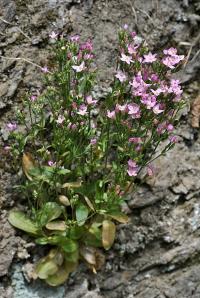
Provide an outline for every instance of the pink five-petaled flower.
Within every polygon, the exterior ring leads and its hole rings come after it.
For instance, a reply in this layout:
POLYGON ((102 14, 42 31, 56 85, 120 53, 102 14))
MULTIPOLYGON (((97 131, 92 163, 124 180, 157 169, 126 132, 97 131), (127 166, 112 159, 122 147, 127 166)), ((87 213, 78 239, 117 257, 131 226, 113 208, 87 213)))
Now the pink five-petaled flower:
POLYGON ((140 118, 141 114, 140 116, 140 108, 137 104, 133 103, 134 104, 128 104, 128 114, 132 116, 134 118, 140 118))
POLYGON ((48 73, 49 71, 47 66, 43 66, 45 67, 41 67, 41 71, 44 73, 48 73))
POLYGON ((111 111, 107 110, 107 117, 111 119, 115 119, 116 117, 115 109, 114 111, 111 111))
POLYGON ((173 56, 177 54, 177 49, 175 48, 171 48, 163 50, 163 52, 166 56, 167 55, 173 56))
POLYGON ((133 61, 131 56, 128 56, 123 53, 121 53, 121 57, 120 60, 124 62, 125 62, 130 65, 131 61, 132 63, 133 61))
POLYGON ((64 122, 65 118, 63 115, 59 115, 57 120, 55 121, 59 124, 62 124, 64 122))
POLYGON ((120 82, 122 82, 126 81, 127 77, 126 77, 125 73, 121 72, 123 71, 118 71, 116 75, 114 76, 118 79, 119 79, 120 82))
POLYGON ((127 172, 129 176, 137 176, 137 175, 139 168, 135 161, 130 159, 129 158, 128 164, 128 168, 127 172))
POLYGON ((174 69, 176 64, 177 64, 182 60, 184 59, 184 55, 175 55, 171 56, 167 56, 162 59, 162 62, 163 64, 171 69, 174 69))
POLYGON ((137 48, 140 46, 136 45, 134 46, 130 44, 128 46, 128 52, 131 56, 132 55, 137 53, 137 48))
POLYGON ((56 166, 56 162, 53 162, 51 159, 50 161, 49 159, 48 164, 50 167, 56 166))
POLYGON ((82 104, 82 106, 81 104, 77 113, 78 114, 83 116, 87 114, 88 113, 87 110, 87 106, 84 104, 82 104))
POLYGON ((73 65, 72 68, 77 72, 82 72, 84 70, 85 66, 85 62, 83 61, 79 66, 77 65, 73 65))
POLYGON ((90 95, 86 97, 86 101, 88 105, 95 105, 97 102, 97 100, 94 100, 91 95, 90 95))
POLYGON ((8 123, 7 122, 7 126, 6 124, 8 130, 11 132, 16 130, 17 128, 17 124, 15 123, 10 123, 12 122, 8 123))
POLYGON ((74 35, 70 37, 70 41, 74 42, 78 42, 80 38, 80 36, 78 35, 74 35))
POLYGON ((148 54, 144 55, 144 58, 143 63, 152 63, 156 61, 157 60, 156 55, 158 54, 152 54, 150 51, 148 54))
POLYGON ((57 39, 58 34, 53 31, 49 34, 49 37, 52 39, 57 39))
POLYGON ((116 104, 115 111, 117 112, 121 111, 122 112, 126 112, 127 110, 127 104, 122 105, 118 104, 116 104))
POLYGON ((162 110, 161 104, 156 104, 153 108, 153 112, 158 115, 159 114, 163 112, 164 110, 163 108, 162 110))

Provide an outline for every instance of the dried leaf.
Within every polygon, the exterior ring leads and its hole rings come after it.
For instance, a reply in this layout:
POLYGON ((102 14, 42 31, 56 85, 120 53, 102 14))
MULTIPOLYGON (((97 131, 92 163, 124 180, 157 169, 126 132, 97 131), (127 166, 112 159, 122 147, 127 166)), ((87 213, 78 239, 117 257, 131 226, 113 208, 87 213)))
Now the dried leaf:
POLYGON ((65 206, 70 206, 70 202, 68 198, 66 196, 62 195, 61 194, 58 198, 59 202, 65 206))
POLYGON ((48 223, 47 222, 46 227, 49 231, 50 230, 65 231, 67 227, 65 221, 52 221, 48 223))
POLYGON ((80 249, 80 254, 82 257, 86 262, 89 268, 90 268, 95 274, 97 269, 98 271, 104 265, 105 261, 105 257, 101 252, 100 250, 90 246, 82 246, 80 249))
POLYGON ((108 214, 110 217, 121 223, 128 223, 129 219, 129 217, 125 214, 121 212, 116 212, 114 213, 108 214))
POLYGON ((19 211, 14 211, 14 210, 9 213, 8 221, 15 227, 26 232, 34 235, 38 235, 39 233, 39 231, 35 223, 24 214, 23 212, 19 211))
POLYGON ((115 238, 116 227, 114 223, 112 221, 108 220, 104 220, 102 226, 102 242, 103 246, 106 250, 110 249, 114 242, 115 238))
POLYGON ((30 170, 36 167, 36 163, 33 158, 31 154, 31 153, 26 152, 28 153, 24 153, 22 159, 22 168, 24 173, 29 180, 32 181, 33 179, 30 174, 30 170))
POLYGON ((62 187, 63 188, 79 188, 81 186, 82 182, 83 181, 77 181, 75 182, 68 182, 63 184, 62 187))
POLYGON ((80 249, 80 254, 87 263, 91 265, 96 265, 96 260, 95 249, 94 247, 86 246, 82 246, 80 249))
POLYGON ((191 124, 193 128, 199 128, 200 116, 200 94, 194 101, 192 105, 191 112, 192 115, 191 124))
POLYGON ((87 196, 84 196, 84 198, 87 204, 90 208, 91 210, 95 212, 95 209, 93 205, 87 196))

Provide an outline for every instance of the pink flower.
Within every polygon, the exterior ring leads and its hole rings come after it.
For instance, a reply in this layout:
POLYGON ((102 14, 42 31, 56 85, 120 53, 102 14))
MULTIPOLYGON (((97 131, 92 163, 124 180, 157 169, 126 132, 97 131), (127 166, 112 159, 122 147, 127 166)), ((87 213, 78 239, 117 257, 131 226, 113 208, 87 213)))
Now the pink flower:
POLYGON ((11 147, 9 146, 5 146, 4 149, 6 152, 9 151, 10 151, 11 147))
POLYGON ((57 120, 55 121, 59 124, 62 124, 64 122, 65 118, 63 115, 59 115, 57 120))
POLYGON ((131 55, 138 53, 137 52, 138 45, 134 46, 133 47, 130 43, 128 46, 128 53, 131 55))
POLYGON ((49 37, 52 39, 57 39, 58 34, 53 31, 49 34, 49 37))
POLYGON ((94 55, 90 53, 88 53, 84 55, 84 59, 87 60, 93 59, 94 57, 94 55))
POLYGON ((121 111, 122 112, 126 112, 127 110, 127 106, 125 103, 124 105, 116 104, 115 112, 116 111, 117 112, 121 111))
POLYGON ((78 74, 78 72, 82 72, 85 68, 85 62, 84 61, 78 66, 75 65, 71 67, 74 69, 78 74))
POLYGON ((78 127, 77 126, 76 124, 72 124, 70 121, 67 127, 69 129, 74 130, 78 127))
POLYGON ((156 61, 157 60, 156 55, 158 54, 152 54, 150 51, 148 54, 144 55, 144 58, 143 63, 151 63, 156 61))
POLYGON ((41 71, 44 73, 48 73, 49 71, 47 66, 43 66, 45 67, 41 67, 41 71))
POLYGON ((30 97, 30 101, 34 102, 35 101, 37 100, 37 96, 33 95, 30 97))
POLYGON ((51 160, 49 160, 48 163, 49 166, 52 167, 56 166, 56 162, 54 162, 51 160))
POLYGON ((74 35, 70 37, 70 41, 74 42, 78 42, 80 38, 80 36, 78 35, 74 35))
POLYGON ((173 56, 177 54, 177 49, 175 48, 171 48, 163 50, 163 52, 166 56, 167 55, 173 56))
POLYGON ((115 119, 116 117, 115 109, 114 111, 111 111, 107 110, 107 117, 111 119, 115 119))
POLYGON ((93 49, 93 45, 91 40, 90 39, 88 40, 84 43, 80 45, 80 50, 81 50, 84 51, 82 50, 92 51, 93 49))
POLYGON ((90 141, 91 146, 92 145, 95 145, 97 143, 97 139, 96 138, 92 138, 90 141))
POLYGON ((153 74, 151 75, 151 79, 153 82, 157 82, 159 79, 159 78, 157 74, 153 74))
POLYGON ((182 60, 184 59, 184 55, 175 55, 173 56, 167 56, 162 59, 162 63, 171 69, 174 69, 176 64, 177 64, 182 60))
POLYGON ((169 136, 169 139, 171 143, 177 143, 178 141, 178 137, 174 135, 170 135, 172 136, 169 136))
POLYGON ((136 36, 136 32, 134 31, 130 33, 131 37, 134 39, 136 36))
POLYGON ((127 172, 129 176, 137 176, 137 175, 139 168, 135 161, 130 159, 129 158, 128 164, 128 168, 127 172))
POLYGON ((121 53, 121 57, 120 60, 124 62, 125 62, 130 65, 131 61, 132 63, 133 61, 131 56, 124 55, 126 54, 121 53))
POLYGON ((140 114, 140 108, 137 104, 133 103, 134 104, 128 104, 128 114, 136 118, 140 118, 138 117, 140 114))
POLYGON ((127 77, 126 77, 125 73, 121 72, 123 71, 118 71, 116 75, 114 76, 120 80, 120 82, 122 82, 126 81, 127 77))
POLYGON ((86 101, 88 105, 93 105, 97 103, 97 100, 94 100, 91 95, 90 95, 86 97, 86 101))
POLYGON ((126 24, 125 23, 123 27, 126 31, 128 29, 128 25, 126 24))
POLYGON ((153 96, 146 94, 147 95, 143 96, 141 102, 146 105, 147 109, 149 109, 153 108, 156 104, 156 98, 157 97, 153 96))
POLYGON ((130 137, 128 141, 131 143, 137 144, 142 142, 142 139, 139 137, 131 137, 131 139, 130 137))
POLYGON ((147 172, 148 176, 153 176, 155 172, 155 170, 152 164, 151 166, 150 163, 147 167, 147 172))
POLYGON ((172 132, 174 130, 174 126, 172 124, 168 124, 166 128, 168 130, 166 131, 172 132))
POLYGON ((162 109, 160 104, 156 104, 153 108, 153 112, 156 114, 159 114, 163 112, 165 110, 163 109, 162 109))
POLYGON ((8 123, 7 122, 7 126, 6 124, 8 130, 11 132, 16 130, 17 128, 17 124, 15 123, 10 123, 12 122, 8 123))
POLYGON ((87 114, 88 113, 87 110, 87 106, 83 104, 82 105, 81 104, 77 113, 78 114, 83 116, 87 114))

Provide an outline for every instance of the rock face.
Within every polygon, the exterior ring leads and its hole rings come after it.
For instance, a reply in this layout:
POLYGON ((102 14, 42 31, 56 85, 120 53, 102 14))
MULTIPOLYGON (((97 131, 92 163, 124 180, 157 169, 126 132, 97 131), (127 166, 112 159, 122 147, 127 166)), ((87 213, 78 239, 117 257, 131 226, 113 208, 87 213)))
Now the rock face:
POLYGON ((15 107, 20 107, 22 97, 25 92, 42 88, 39 71, 36 65, 23 60, 30 60, 36 64, 45 65, 48 58, 49 40, 48 35, 52 30, 62 32, 66 38, 69 34, 80 33, 84 39, 90 37, 94 40, 97 62, 100 69, 99 80, 102 87, 96 90, 96 95, 102 97, 114 71, 115 53, 118 27, 126 23, 149 43, 151 49, 156 50, 176 45, 185 55, 190 49, 189 63, 180 73, 181 80, 185 83, 185 100, 191 103, 197 97, 199 90, 198 72, 200 67, 198 50, 199 40, 198 26, 200 6, 196 1, 163 0, 159 1, 143 0, 130 1, 126 0, 95 1, 89 0, 70 1, 56 0, 14 1, 0 0, 0 55, 10 59, 0 58, 0 155, 0 200, 1 211, 0 223, 1 227, 0 238, 0 297, 31 298, 55 297, 62 298, 119 298, 123 297, 132 298, 200 298, 200 285, 199 281, 200 269, 199 259, 200 255, 200 147, 199 133, 190 126, 190 114, 187 108, 179 120, 180 124, 177 133, 181 139, 180 143, 162 159, 156 161, 157 172, 154 178, 147 180, 136 193, 129 197, 125 207, 131 219, 130 224, 118 226, 118 235, 113 249, 106 254, 107 260, 105 267, 95 277, 82 264, 64 286, 54 289, 48 287, 39 281, 27 283, 22 272, 22 265, 28 268, 25 260, 29 257, 30 245, 16 234, 6 220, 8 210, 19 203, 15 197, 11 187, 15 182, 16 178, 9 169, 9 161, 4 160, 2 147, 6 144, 5 122, 15 119, 15 107))

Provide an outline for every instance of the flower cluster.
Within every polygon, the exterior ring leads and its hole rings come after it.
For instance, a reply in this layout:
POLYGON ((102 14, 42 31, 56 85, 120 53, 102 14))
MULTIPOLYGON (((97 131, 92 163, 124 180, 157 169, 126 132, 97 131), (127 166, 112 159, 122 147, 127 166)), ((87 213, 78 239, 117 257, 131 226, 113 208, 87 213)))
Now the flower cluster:
POLYGON ((152 162, 172 148, 178 139, 174 133, 177 112, 182 106, 180 81, 172 77, 172 72, 176 71, 184 57, 177 54, 177 50, 173 48, 165 49, 160 53, 149 52, 147 45, 125 26, 119 33, 119 51, 117 69, 109 92, 103 100, 98 100, 94 93, 95 77, 94 56, 92 41, 82 42, 79 35, 70 36, 67 41, 56 32, 52 32, 49 36, 54 48, 55 59, 51 62, 51 67, 45 66, 41 67, 47 85, 43 92, 35 92, 28 94, 24 100, 25 111, 29 111, 29 122, 24 112, 17 112, 18 122, 11 122, 7 124, 7 129, 10 133, 10 143, 5 147, 11 150, 15 159, 22 157, 23 171, 28 180, 21 189, 24 196, 33 197, 31 209, 31 218, 25 220, 24 215, 20 217, 18 213, 11 214, 10 222, 15 226, 35 235, 37 244, 51 244, 57 247, 56 252, 52 253, 41 262, 37 268, 37 275, 51 284, 57 285, 65 280, 69 273, 66 268, 66 262, 77 263, 79 256, 86 259, 93 271, 99 266, 94 262, 90 264, 97 252, 90 258, 85 253, 87 246, 103 247, 108 250, 114 241, 115 227, 113 220, 125 223, 127 219, 126 215, 121 212, 121 204, 126 194, 134 183, 142 170, 148 176, 154 175, 154 167, 152 162), (56 268, 54 273, 46 272, 43 267, 49 262, 56 268), (55 260, 58 253, 62 261, 58 265, 55 260), (18 130, 18 124, 26 126, 26 130, 18 130), (161 152, 157 149, 164 141, 164 148, 161 152), (66 276, 63 281, 59 276, 66 276), (28 224, 23 223, 27 220, 28 224))

